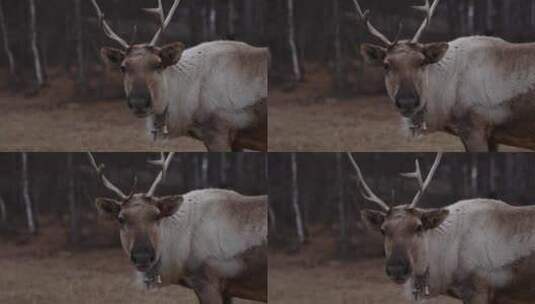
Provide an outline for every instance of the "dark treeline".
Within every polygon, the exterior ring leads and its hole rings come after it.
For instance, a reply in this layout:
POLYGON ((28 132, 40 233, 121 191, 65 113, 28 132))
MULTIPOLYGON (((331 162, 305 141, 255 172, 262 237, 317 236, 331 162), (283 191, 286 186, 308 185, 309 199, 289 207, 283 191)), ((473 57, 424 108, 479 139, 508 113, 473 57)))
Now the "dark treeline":
MULTIPOLYGON (((38 88, 47 84, 47 76, 58 69, 61 75, 67 73, 69 77, 77 80, 79 93, 97 89, 90 79, 102 77, 102 70, 98 50, 103 46, 117 46, 115 42, 108 39, 100 28, 94 8, 89 0, 56 0, 52 1, 36 0, 2 0, 0 4, 1 53, 0 64, 13 73, 8 79, 12 88, 38 88), (43 80, 38 80, 37 65, 41 65, 43 80), (35 27, 32 26, 32 8, 35 9, 35 27), (32 47, 35 36, 36 48, 32 47)), ((223 39, 241 40, 259 46, 266 46, 268 42, 268 0, 182 0, 160 44, 176 41, 182 41, 189 47, 204 41, 223 39)), ((99 0, 98 2, 113 30, 130 43, 149 42, 159 25, 141 9, 157 7, 158 0, 99 0)), ((174 1, 163 0, 163 5, 166 14, 174 1)))
MULTIPOLYGON (((17 234, 39 234, 41 221, 48 223, 59 223, 64 226, 73 244, 82 243, 89 237, 84 231, 94 231, 97 219, 97 213, 94 203, 96 197, 103 197, 117 198, 114 193, 105 188, 98 178, 85 153, 0 153, 0 229, 17 234)), ((245 194, 254 195, 267 193, 265 165, 265 154, 199 153, 180 153, 175 155, 168 169, 166 178, 157 189, 156 196, 185 193, 192 190, 213 187, 230 189, 245 194)), ((159 167, 149 164, 147 160, 160 158, 158 153, 94 153, 97 162, 105 165, 105 176, 125 193, 129 193, 136 175, 138 179, 137 192, 147 192, 159 171, 159 167)))
MULTIPOLYGON (((379 209, 377 205, 364 200, 357 187, 355 172, 345 153, 282 153, 270 155, 269 161, 270 229, 270 239, 273 245, 281 245, 287 248, 295 249, 316 236, 309 231, 326 231, 336 240, 342 256, 348 253, 347 249, 360 242, 368 233, 362 225, 359 211, 363 208, 379 209)), ((464 154, 446 153, 443 157, 434 177, 418 206, 426 208, 447 206, 459 200, 479 197, 500 199, 514 205, 523 205, 535 202, 535 157, 528 153, 486 154, 464 154)), ((410 203, 419 188, 416 180, 403 177, 399 174, 415 171, 415 160, 418 158, 422 167, 422 174, 426 175, 436 155, 432 153, 353 153, 370 188, 385 201, 393 205, 410 203)))
MULTIPOLYGON (((359 53, 360 44, 364 42, 379 43, 376 38, 369 35, 361 20, 357 17, 353 0, 335 0, 331 1, 311 0, 278 0, 277 11, 269 12, 281 17, 277 23, 281 33, 271 47, 275 58, 274 73, 287 80, 307 77, 307 67, 309 63, 315 63, 323 68, 327 68, 333 81, 333 86, 341 90, 350 88, 361 93, 383 90, 382 76, 370 77, 369 68, 362 66, 362 59, 359 53), (287 25, 291 22, 286 22, 288 9, 286 2, 293 2, 294 11, 293 18, 293 27, 298 69, 292 66, 292 50, 289 46, 287 25), (297 69, 299 75, 294 74, 297 69), (372 84, 365 83, 376 81, 372 84)), ((535 40, 535 0, 441 0, 430 25, 425 31, 422 42, 445 41, 468 35, 488 35, 501 37, 514 42, 531 41, 535 40)), ((358 0, 364 10, 369 10, 371 23, 388 37, 393 40, 400 20, 403 25, 401 39, 412 38, 425 17, 423 13, 411 8, 411 6, 424 4, 425 0, 358 0)), ((371 72, 381 73, 381 70, 371 72)))
MULTIPOLYGON (((358 49, 361 42, 378 42, 368 35, 361 21, 356 17, 353 0, 273 0, 182 0, 162 43, 180 40, 191 46, 203 41, 219 39, 235 39, 261 46, 269 46, 273 54, 272 83, 293 82, 306 79, 308 62, 320 63, 329 70, 334 87, 342 90, 350 86, 357 91, 362 92, 382 90, 380 86, 366 84, 370 79, 369 73, 364 73, 358 49)), ((38 88, 46 84, 51 70, 60 67, 61 76, 67 73, 69 79, 76 79, 78 94, 101 90, 104 84, 90 80, 103 77, 98 51, 101 46, 115 44, 103 34, 90 1, 80 0, 27 0, 23 1, 5 0, 0 3, 0 22, 2 54, 0 63, 11 76, 7 78, 12 88, 38 88)), ((531 30, 535 25, 535 0, 449 0, 441 1, 431 24, 424 34, 423 41, 448 40, 467 35, 493 35, 517 42, 535 40, 535 32, 531 30)), ((156 6, 157 0, 101 0, 99 3, 115 31, 129 42, 147 42, 159 26, 140 9, 156 6)), ((410 5, 421 5, 424 0, 359 0, 364 9, 369 9, 372 23, 389 37, 393 38, 399 21, 403 22, 402 38, 412 37, 424 18, 424 14, 413 9, 410 5)), ((171 6, 172 0, 163 1, 166 11, 171 6)))

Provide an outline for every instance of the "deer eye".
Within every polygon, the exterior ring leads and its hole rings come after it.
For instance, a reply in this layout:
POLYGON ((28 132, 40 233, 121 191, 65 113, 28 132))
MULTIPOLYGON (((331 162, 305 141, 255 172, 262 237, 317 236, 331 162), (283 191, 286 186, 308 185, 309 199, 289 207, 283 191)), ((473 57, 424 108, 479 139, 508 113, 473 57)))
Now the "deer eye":
POLYGON ((154 63, 150 63, 148 67, 149 67, 150 70, 157 70, 161 68, 162 66, 160 62, 152 62, 154 63))
POLYGON ((422 233, 424 230, 423 225, 419 224, 416 228, 416 232, 418 233, 422 233))
POLYGON ((384 63, 384 69, 385 71, 389 71, 390 69, 391 68, 389 63, 384 63))
POLYGON ((126 220, 123 216, 119 216, 118 218, 118 222, 122 225, 124 225, 126 222, 126 220))
POLYGON ((383 236, 386 234, 386 231, 384 227, 382 227, 381 226, 380 231, 383 236))

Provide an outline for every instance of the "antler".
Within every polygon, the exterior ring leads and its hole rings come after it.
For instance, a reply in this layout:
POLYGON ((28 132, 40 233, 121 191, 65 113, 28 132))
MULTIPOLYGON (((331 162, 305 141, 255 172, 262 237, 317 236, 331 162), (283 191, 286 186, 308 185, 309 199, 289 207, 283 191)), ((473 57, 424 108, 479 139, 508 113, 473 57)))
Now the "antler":
POLYGON ((161 157, 159 160, 149 161, 149 163, 156 165, 158 165, 162 167, 162 169, 154 181, 149 190, 145 195, 147 197, 152 197, 158 185, 165 177, 166 172, 169 165, 175 153, 173 152, 172 152, 168 154, 167 158, 165 158, 163 153, 161 153, 161 157))
POLYGON ((363 12, 358 2, 358 0, 353 0, 354 3, 356 8, 357 12, 366 25, 369 32, 371 34, 379 39, 388 46, 392 46, 396 44, 398 40, 400 32, 401 32, 401 21, 399 26, 398 27, 398 32, 396 36, 396 38, 394 42, 390 41, 387 37, 374 27, 369 21, 369 10, 367 10, 363 12))
POLYGON ((430 7, 429 3, 429 0, 426 0, 425 4, 422 6, 414 6, 412 7, 416 9, 427 13, 427 15, 424 21, 423 21, 415 35, 411 41, 412 43, 416 43, 418 42, 420 37, 424 30, 430 23, 431 19, 438 4, 439 0, 434 0, 433 4, 430 7))
POLYGON ((129 194, 128 196, 124 194, 121 190, 114 185, 107 179, 103 173, 103 171, 105 167, 103 164, 99 165, 98 166, 91 152, 87 152, 91 163, 105 187, 114 192, 121 198, 126 201, 127 200, 131 197, 133 193, 129 194))
POLYGON ((351 153, 347 152, 347 155, 356 171, 359 181, 362 186, 362 190, 361 193, 364 198, 369 201, 374 202, 380 206, 380 207, 386 211, 390 209, 386 203, 377 196, 374 194, 365 181, 358 165, 351 154, 351 153))
POLYGON ((149 45, 154 46, 158 41, 161 35, 169 24, 173 16, 176 9, 181 1, 182 0, 175 0, 167 16, 164 19, 164 12, 161 0, 158 0, 158 8, 149 8, 143 9, 147 12, 158 17, 160 22, 160 27, 149 44, 149 45))
POLYGON ((440 162, 442 157, 442 152, 438 152, 434 162, 425 179, 425 182, 422 178, 422 176, 419 162, 417 159, 415 162, 415 172, 403 173, 400 175, 410 178, 416 178, 419 185, 419 189, 409 206, 410 208, 414 208, 417 204, 421 198, 433 177, 436 170, 440 162))
POLYGON ((114 32, 105 20, 105 17, 103 13, 97 3, 96 0, 91 0, 96 11, 99 19, 99 22, 100 26, 103 30, 106 35, 107 36, 113 40, 114 40, 120 44, 123 48, 127 49, 129 48, 129 44, 114 32))

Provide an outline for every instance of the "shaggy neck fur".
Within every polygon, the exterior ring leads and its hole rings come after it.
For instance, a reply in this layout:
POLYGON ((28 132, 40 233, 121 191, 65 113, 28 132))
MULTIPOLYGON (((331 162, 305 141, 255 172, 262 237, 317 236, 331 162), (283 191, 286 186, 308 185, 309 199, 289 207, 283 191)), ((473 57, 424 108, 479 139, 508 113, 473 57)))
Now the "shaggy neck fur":
POLYGON ((506 122, 510 115, 511 102, 515 97, 529 92, 535 88, 535 46, 531 44, 513 44, 498 38, 490 37, 473 36, 460 38, 449 42, 449 48, 442 60, 425 68, 423 72, 424 82, 422 100, 426 105, 425 121, 430 131, 442 130, 457 119, 466 119, 467 115, 475 115, 492 125, 498 125, 506 122))
MULTIPOLYGON (((461 289, 459 283, 475 275, 483 279, 493 287, 498 288, 506 286, 512 281, 514 273, 511 268, 516 261, 531 256, 535 251, 535 223, 532 219, 535 215, 535 207, 514 207, 500 201, 484 199, 474 199, 459 202, 448 207, 450 214, 440 226, 426 233, 429 267, 429 277, 430 297, 461 289)), ((413 299, 412 290, 414 279, 410 279, 404 286, 405 292, 408 298, 413 299)))
MULTIPOLYGON (((165 124, 170 135, 177 136, 185 135, 193 123, 194 112, 200 107, 195 97, 198 93, 200 80, 198 82, 200 68, 199 63, 203 61, 199 57, 203 54, 188 54, 186 49, 181 60, 175 65, 169 67, 162 72, 162 76, 163 84, 160 88, 158 96, 163 100, 162 104, 166 104, 167 108, 165 119, 165 124)), ((152 115, 147 118, 147 131, 152 132, 156 117, 152 115)))

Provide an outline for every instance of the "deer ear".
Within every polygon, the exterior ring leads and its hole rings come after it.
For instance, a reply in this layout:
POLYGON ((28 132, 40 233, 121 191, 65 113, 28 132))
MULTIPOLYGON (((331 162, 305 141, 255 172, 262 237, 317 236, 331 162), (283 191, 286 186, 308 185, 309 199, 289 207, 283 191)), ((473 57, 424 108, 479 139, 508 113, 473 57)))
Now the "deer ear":
POLYGON ((373 230, 380 231, 385 219, 386 215, 384 212, 374 210, 366 209, 361 211, 361 215, 362 219, 368 228, 368 229, 373 230))
POLYGON ((101 215, 108 219, 116 219, 121 209, 120 202, 117 201, 112 199, 106 198, 97 198, 95 201, 95 205, 100 215, 101 215))
POLYGON ((385 48, 375 45, 365 43, 363 44, 362 44, 360 48, 361 54, 367 63, 371 65, 378 66, 383 66, 387 51, 385 48))
POLYGON ((125 57, 125 53, 121 50, 113 48, 106 47, 102 47, 100 52, 101 54, 102 59, 108 66, 115 67, 119 67, 122 63, 125 57))
POLYGON ((157 198, 155 200, 155 205, 159 210, 160 212, 159 217, 162 218, 166 217, 171 216, 176 213, 183 201, 183 196, 181 195, 171 195, 173 196, 168 196, 157 198))
POLYGON ((436 209, 432 210, 424 210, 420 218, 424 229, 426 230, 433 229, 437 227, 441 224, 442 224, 449 214, 449 210, 445 209, 436 209))
POLYGON ((431 64, 435 63, 439 61, 443 58, 447 51, 449 47, 448 43, 440 42, 442 43, 432 43, 424 45, 424 47, 422 53, 424 54, 425 58, 425 64, 431 64))
POLYGON ((176 42, 162 47, 159 52, 159 57, 161 58, 163 67, 167 67, 173 65, 174 65, 180 60, 182 53, 183 52, 185 48, 184 44, 180 42, 176 42))

